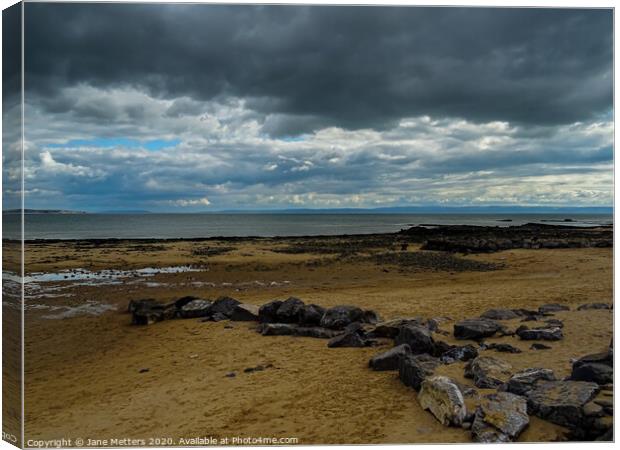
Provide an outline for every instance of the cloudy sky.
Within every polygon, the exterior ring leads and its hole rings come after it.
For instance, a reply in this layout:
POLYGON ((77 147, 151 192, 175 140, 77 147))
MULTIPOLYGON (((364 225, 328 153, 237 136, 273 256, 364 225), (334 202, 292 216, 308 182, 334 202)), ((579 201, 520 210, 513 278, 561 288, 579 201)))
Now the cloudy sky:
POLYGON ((265 6, 61 4, 26 4, 25 21, 26 207, 92 210, 141 209, 155 211, 396 206, 400 205, 611 205, 613 192, 612 10, 582 10, 265 6))

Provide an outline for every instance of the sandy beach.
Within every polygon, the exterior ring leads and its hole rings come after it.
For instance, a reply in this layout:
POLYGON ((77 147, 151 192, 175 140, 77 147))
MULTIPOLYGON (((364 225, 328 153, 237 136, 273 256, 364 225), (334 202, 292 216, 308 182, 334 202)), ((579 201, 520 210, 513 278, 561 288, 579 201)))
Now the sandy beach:
MULTIPOLYGON (((560 378, 570 374, 571 359, 606 349, 612 336, 612 310, 575 310, 580 303, 612 302, 612 250, 607 248, 515 250, 455 257, 459 261, 451 270, 401 265, 372 256, 394 248, 393 238, 352 238, 258 239, 140 242, 132 241, 27 243, 27 266, 30 272, 57 272, 67 270, 137 269, 147 267, 193 266, 197 271, 155 274, 138 283, 141 277, 125 278, 118 284, 76 285, 44 300, 46 307, 26 309, 26 439, 121 439, 163 439, 177 446, 180 440, 201 437, 259 437, 296 438, 300 444, 466 442, 471 438, 465 429, 444 427, 416 403, 416 392, 400 383, 397 372, 374 372, 367 367, 369 358, 390 346, 328 349, 325 340, 290 336, 261 336, 252 322, 202 322, 198 319, 170 320, 147 326, 133 326, 126 310, 129 300, 148 298, 169 301, 188 294, 212 299, 225 294, 254 305, 292 296, 327 307, 346 303, 375 310, 383 319, 418 316, 447 318, 440 328, 451 331, 453 321, 476 316, 493 307, 535 309, 543 303, 562 303, 572 308, 555 315, 564 322, 564 340, 551 343, 553 350, 533 351, 529 342, 514 337, 492 338, 486 342, 508 342, 524 351, 518 354, 483 351, 509 361, 515 368, 542 367, 553 369, 560 378), (61 314, 86 303, 108 305, 108 311, 61 314), (248 373, 243 370, 260 365, 267 369, 248 373), (356 249, 348 254, 340 252, 342 246, 356 249)), ((563 440, 565 429, 532 416, 519 441, 563 440)), ((471 386, 473 381, 463 378, 463 362, 441 367, 442 371, 471 386)), ((410 245, 404 253, 421 253, 417 245, 410 245)), ((516 329, 519 320, 505 322, 516 329)), ((447 342, 454 342, 451 336, 441 336, 447 342)))

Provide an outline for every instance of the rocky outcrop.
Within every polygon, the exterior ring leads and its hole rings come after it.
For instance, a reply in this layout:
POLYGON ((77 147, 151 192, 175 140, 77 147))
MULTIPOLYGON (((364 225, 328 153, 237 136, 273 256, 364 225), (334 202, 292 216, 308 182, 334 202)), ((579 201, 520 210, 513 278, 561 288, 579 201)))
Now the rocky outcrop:
POLYGON ((417 397, 421 407, 426 410, 429 410, 438 421, 444 425, 461 426, 465 420, 467 412, 464 398, 456 382, 448 377, 436 375, 427 378, 423 380, 417 397))
POLYGON ((541 328, 530 328, 524 325, 522 325, 516 330, 516 334, 523 340, 535 340, 556 341, 561 340, 563 337, 562 329, 557 327, 541 328))
POLYGON ((436 368, 440 365, 440 361, 436 358, 426 354, 422 354, 420 355, 404 355, 399 361, 399 378, 406 386, 411 387, 417 391, 420 389, 422 381, 433 374, 436 368))
POLYGON ((488 443, 497 443, 514 441, 529 424, 529 418, 527 414, 527 402, 525 398, 508 392, 498 392, 498 393, 487 395, 481 398, 480 404, 476 410, 475 417, 471 428, 473 440, 477 442, 488 443))
POLYGON ((511 376, 509 380, 505 384, 500 387, 500 390, 510 392, 517 395, 525 395, 539 384, 543 382, 556 380, 555 376, 552 370, 543 368, 529 368, 518 372, 511 376))
POLYGON ((277 313, 278 309, 279 309, 283 302, 280 300, 274 300, 270 302, 263 305, 259 308, 259 321, 262 323, 278 323, 277 313))
POLYGON ((481 319, 467 319, 459 322, 454 325, 454 336, 458 339, 463 339, 478 340, 492 336, 502 328, 502 325, 492 320, 479 318, 481 319))
POLYGON ((398 370, 400 359, 406 355, 411 354, 411 348, 406 344, 402 344, 396 346, 389 350, 376 355, 371 358, 369 362, 369 367, 376 371, 398 370))
POLYGON ((185 318, 196 318, 209 316, 211 314, 213 302, 204 299, 200 299, 196 298, 186 303, 180 308, 179 313, 180 317, 185 318))
POLYGON ((512 373, 512 366, 506 362, 493 357, 483 356, 479 356, 469 362, 465 368, 465 377, 474 379, 474 384, 480 388, 496 388, 508 381, 512 373))

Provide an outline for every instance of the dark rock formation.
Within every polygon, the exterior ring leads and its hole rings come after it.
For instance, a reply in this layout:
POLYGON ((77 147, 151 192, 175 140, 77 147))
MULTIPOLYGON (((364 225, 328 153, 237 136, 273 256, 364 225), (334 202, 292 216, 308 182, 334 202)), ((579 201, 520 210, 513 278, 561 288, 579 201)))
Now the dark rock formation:
POLYGON ((521 316, 517 310, 505 309, 490 309, 483 313, 480 317, 493 320, 508 320, 515 319, 521 316))
POLYGON ((551 303, 553 304, 545 304, 539 307, 539 313, 544 314, 551 313, 559 311, 566 311, 570 310, 570 307, 561 304, 555 303, 551 303))
POLYGON ((459 361, 468 361, 473 359, 478 356, 478 352, 476 348, 472 345, 467 345, 463 346, 453 346, 449 349, 441 354, 440 361, 445 364, 450 364, 459 361))
POLYGON ((239 304, 235 306, 235 307, 230 317, 231 320, 236 321, 259 321, 259 307, 254 305, 246 304, 239 304))
POLYGON ((364 311, 359 307, 347 305, 340 305, 327 309, 322 318, 320 323, 322 327, 333 329, 341 329, 354 322, 364 322, 364 311))
POLYGON ((358 332, 354 331, 338 335, 329 340, 328 345, 329 348, 352 347, 363 347, 367 346, 367 342, 365 338, 358 332))
POLYGON ((279 300, 275 300, 263 305, 259 309, 259 321, 262 323, 277 323, 278 321, 277 316, 277 312, 279 308, 283 302, 279 300))
POLYGON ((553 370, 541 368, 529 368, 518 372, 511 376, 509 380, 505 384, 500 387, 500 390, 510 392, 519 395, 525 395, 539 384, 543 382, 556 380, 553 370))
POLYGON ((406 344, 402 344, 396 346, 389 350, 376 355, 371 358, 369 362, 369 367, 376 371, 398 370, 400 359, 406 355, 411 354, 411 348, 406 344))
POLYGON ((613 352, 611 348, 606 352, 589 355, 583 357, 573 363, 570 379, 578 381, 588 381, 603 385, 609 383, 613 383, 613 352))
POLYGON ((187 302, 179 309, 179 313, 180 317, 185 318, 194 318, 205 317, 211 315, 212 302, 204 299, 197 298, 191 300, 187 302))
POLYGON ((304 305, 304 306, 299 312, 299 323, 303 325, 319 325, 323 316, 325 312, 325 308, 314 304, 304 305))
POLYGON ((588 303, 590 304, 585 304, 581 305, 576 309, 580 311, 582 310, 601 309, 605 309, 609 310, 613 309, 613 304, 607 303, 588 303))
POLYGON ((276 316, 279 323, 298 323, 300 318, 300 313, 303 309, 305 305, 303 301, 299 299, 294 297, 290 297, 281 304, 277 310, 276 316))
POLYGON ((467 319, 454 324, 454 336, 458 339, 466 339, 477 340, 492 336, 502 328, 501 324, 489 319, 467 319))
POLYGON ((211 315, 218 313, 228 318, 231 316, 236 306, 242 303, 232 297, 222 296, 215 300, 211 306, 210 311, 211 315))
POLYGON ((396 345, 404 344, 408 344, 413 354, 420 354, 424 353, 433 354, 435 351, 435 343, 431 333, 427 328, 411 323, 402 326, 395 340, 396 345))
POLYGON ((556 327, 548 328, 543 328, 531 329, 524 325, 516 329, 516 334, 523 340, 536 340, 555 341, 559 340, 563 338, 562 330, 556 327))
POLYGON ((426 354, 419 355, 404 355, 399 361, 399 378, 405 385, 411 387, 417 391, 420 389, 422 381, 433 374, 435 370, 440 364, 438 359, 426 354))

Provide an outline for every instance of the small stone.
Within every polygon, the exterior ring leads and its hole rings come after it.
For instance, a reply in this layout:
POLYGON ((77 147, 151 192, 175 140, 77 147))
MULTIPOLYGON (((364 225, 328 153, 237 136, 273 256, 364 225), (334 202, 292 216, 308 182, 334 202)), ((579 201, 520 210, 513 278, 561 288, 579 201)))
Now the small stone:
POLYGON ((480 388, 496 388, 508 381, 511 375, 512 366, 506 362, 492 357, 480 356, 469 362, 465 368, 465 377, 474 379, 474 384, 480 388))
POLYGON ((225 375, 225 376, 229 378, 233 378, 236 377, 236 373, 234 372, 230 372, 225 375))
POLYGON ((551 303, 553 304, 546 304, 539 307, 539 312, 543 314, 547 313, 551 313, 559 311, 567 311, 571 309, 568 306, 556 303, 551 303))
POLYGON ((143 368, 139 370, 139 373, 146 373, 150 371, 150 369, 148 368, 143 368))
POLYGON ((458 386, 455 381, 447 377, 438 375, 427 378, 422 381, 420 390, 418 396, 418 400, 422 408, 431 412, 439 422, 445 425, 461 426, 464 421, 466 416, 466 408, 463 396, 458 386))
POLYGON ((583 406, 583 412, 586 416, 591 417, 597 417, 603 414, 603 407, 594 402, 589 402, 583 406))
POLYGON ((535 350, 543 350, 550 349, 553 347, 540 343, 533 343, 530 347, 530 349, 535 350))

